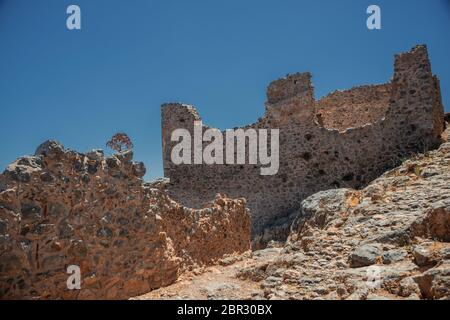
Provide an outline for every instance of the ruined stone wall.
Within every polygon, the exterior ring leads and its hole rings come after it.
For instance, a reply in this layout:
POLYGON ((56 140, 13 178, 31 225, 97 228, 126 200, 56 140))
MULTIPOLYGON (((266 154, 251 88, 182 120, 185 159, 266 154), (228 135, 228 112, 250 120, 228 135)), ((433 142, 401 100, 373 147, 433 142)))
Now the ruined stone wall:
POLYGON ((351 127, 358 127, 375 122, 385 116, 389 106, 389 102, 391 91, 391 83, 386 84, 362 86, 342 91, 336 91, 322 98, 316 102, 316 116, 319 124, 327 128, 343 131, 351 127))
POLYGON ((241 253, 250 249, 250 218, 244 199, 233 200, 218 196, 205 208, 198 210, 187 208, 173 201, 163 192, 143 183, 140 178, 146 173, 142 163, 133 163, 131 151, 106 158, 100 150, 84 154, 68 150, 54 142, 47 142, 38 148, 35 156, 21 158, 9 166, 0 177, 0 299, 18 298, 23 299, 122 299, 145 293, 153 289, 173 283, 181 272, 189 268, 215 263, 226 254, 241 253), (68 290, 66 284, 69 275, 65 272, 70 264, 80 266, 82 279, 81 290, 68 290))
POLYGON ((194 107, 180 104, 166 104, 162 106, 162 128, 164 171, 170 182, 166 187, 171 197, 188 206, 199 207, 220 191, 232 197, 246 197, 252 216, 252 231, 255 241, 267 241, 274 236, 270 230, 275 226, 282 224, 289 226, 290 214, 299 208, 300 202, 308 196, 319 191, 337 187, 360 188, 413 153, 436 147, 441 143, 441 134, 444 128, 443 113, 438 80, 432 73, 426 46, 417 46, 410 51, 396 56, 393 79, 388 84, 376 86, 366 86, 343 92, 333 93, 319 102, 315 101, 309 73, 294 74, 273 82, 268 87, 265 115, 255 123, 244 128, 280 128, 280 166, 278 174, 271 176, 260 176, 260 165, 175 165, 171 162, 170 153, 175 144, 170 139, 173 129, 184 128, 192 133, 193 121, 200 119, 194 107), (323 115, 323 120, 316 116, 316 106, 323 115), (351 125, 346 119, 356 122, 351 125), (328 113, 327 109, 336 110, 328 113))

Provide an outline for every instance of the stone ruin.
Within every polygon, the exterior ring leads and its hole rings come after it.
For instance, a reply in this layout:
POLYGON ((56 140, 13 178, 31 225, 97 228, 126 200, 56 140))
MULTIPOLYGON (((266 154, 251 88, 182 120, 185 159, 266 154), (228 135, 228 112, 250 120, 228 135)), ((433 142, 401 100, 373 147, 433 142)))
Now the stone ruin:
POLYGON ((441 100, 439 80, 432 72, 426 46, 417 46, 409 52, 395 56, 394 75, 390 82, 379 85, 366 85, 343 91, 336 91, 319 100, 315 100, 310 73, 293 74, 273 82, 268 87, 265 115, 255 123, 242 128, 267 129, 280 129, 280 167, 277 175, 269 176, 260 176, 260 165, 174 165, 171 160, 171 150, 176 143, 171 142, 171 132, 178 128, 184 128, 193 134, 194 121, 202 120, 193 106, 176 103, 164 104, 162 108, 162 134, 164 173, 169 182, 164 187, 172 198, 187 206, 199 208, 220 192, 232 197, 244 197, 251 211, 252 221, 252 235, 256 245, 262 245, 272 239, 285 239, 291 222, 303 199, 319 191, 334 188, 349 188, 360 189, 387 170, 394 167, 411 154, 435 148, 441 143, 441 134, 445 127, 443 106, 441 100))
POLYGON ((182 128, 192 131, 194 120, 201 120, 194 107, 178 104, 163 104, 162 113, 164 171, 170 182, 144 183, 141 178, 146 174, 144 164, 132 162, 132 152, 126 152, 107 157, 99 150, 84 154, 66 149, 56 142, 48 141, 39 147, 34 156, 19 158, 0 175, 0 299, 120 299, 132 297, 172 283, 186 270, 217 263, 225 257, 249 251, 252 238, 255 244, 264 245, 269 239, 284 239, 302 200, 319 191, 338 187, 361 188, 411 154, 435 148, 440 144, 445 125, 438 78, 433 75, 425 46, 416 46, 411 52, 398 55, 395 60, 394 77, 389 83, 334 92, 316 102, 309 73, 290 75, 269 85, 265 115, 255 123, 244 128, 280 129, 280 169, 276 176, 260 176, 260 165, 173 165, 170 160, 171 147, 170 136, 173 129, 182 128), (71 264, 81 268, 82 290, 67 290, 67 268, 71 264))
POLYGON ((146 293, 153 289, 173 283, 182 272, 200 266, 212 265, 228 255, 250 250, 250 218, 244 199, 232 200, 219 195, 206 207, 200 210, 189 209, 175 202, 162 192, 142 182, 141 177, 146 173, 143 164, 133 162, 131 151, 107 157, 99 150, 83 154, 64 149, 59 143, 49 141, 40 146, 34 156, 20 158, 8 167, 0 177, 0 299, 123 299, 146 293), (68 277, 67 268, 72 265, 79 266, 81 271, 81 290, 67 290, 68 277))

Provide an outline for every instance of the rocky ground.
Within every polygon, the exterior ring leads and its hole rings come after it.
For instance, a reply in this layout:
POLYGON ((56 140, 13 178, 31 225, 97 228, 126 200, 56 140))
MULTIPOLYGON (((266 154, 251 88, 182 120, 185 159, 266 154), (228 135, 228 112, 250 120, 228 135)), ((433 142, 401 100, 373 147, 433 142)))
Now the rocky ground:
POLYGON ((399 167, 386 173, 362 190, 334 189, 317 193, 304 201, 293 225, 287 242, 258 251, 222 260, 221 265, 197 270, 182 277, 173 285, 153 291, 135 299, 359 299, 450 299, 450 143, 446 142, 437 150, 407 160, 399 167))

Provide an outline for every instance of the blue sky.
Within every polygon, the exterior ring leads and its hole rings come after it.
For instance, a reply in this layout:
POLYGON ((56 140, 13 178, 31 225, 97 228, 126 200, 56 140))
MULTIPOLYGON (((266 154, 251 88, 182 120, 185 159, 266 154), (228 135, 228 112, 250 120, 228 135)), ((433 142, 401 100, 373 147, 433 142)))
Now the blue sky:
POLYGON ((145 161, 148 171, 146 180, 162 176, 160 105, 165 102, 182 102, 196 105, 205 123, 224 129, 254 122, 264 111, 265 89, 269 82, 292 72, 312 71, 316 99, 336 89, 345 89, 356 85, 387 82, 392 74, 393 54, 408 50, 414 45, 424 43, 428 45, 434 73, 440 77, 444 105, 448 112, 450 105, 450 0, 397 0, 393 1, 335 0, 302 1, 298 0, 159 0, 70 0, 0 0, 0 171, 19 156, 32 153, 39 144, 48 139, 56 139, 69 148, 81 151, 105 147, 106 141, 116 132, 122 131, 129 134, 135 145, 135 160, 145 161), (66 8, 71 4, 80 5, 82 12, 82 31, 69 31, 66 27, 66 8), (382 30, 370 31, 366 28, 366 8, 371 4, 380 5, 382 12, 382 30))

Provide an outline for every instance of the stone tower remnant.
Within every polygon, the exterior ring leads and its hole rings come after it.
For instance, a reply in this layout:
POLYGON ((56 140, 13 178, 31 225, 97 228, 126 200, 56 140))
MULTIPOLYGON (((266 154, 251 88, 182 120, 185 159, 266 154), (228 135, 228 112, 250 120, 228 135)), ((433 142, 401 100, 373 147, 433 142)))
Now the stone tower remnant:
POLYGON ((174 165, 171 161, 171 150, 175 143, 171 141, 171 131, 181 127, 192 133, 194 121, 202 120, 193 106, 176 103, 163 104, 162 109, 162 132, 164 175, 171 180, 166 187, 170 196, 184 205, 196 208, 200 207, 220 192, 232 197, 245 197, 252 216, 252 233, 255 240, 265 242, 273 238, 283 238, 285 234, 274 235, 273 228, 278 225, 289 225, 290 217, 299 207, 302 200, 319 191, 338 187, 361 188, 411 154, 435 148, 441 143, 441 134, 445 127, 443 106, 441 100, 439 80, 432 72, 426 46, 415 46, 410 52, 395 55, 394 76, 389 83, 378 85, 366 85, 342 91, 336 91, 316 101, 309 73, 297 73, 272 82, 267 88, 266 114, 255 123, 242 128, 266 129, 275 128, 280 129, 280 159, 278 175, 264 176, 259 174, 260 165, 174 165))

